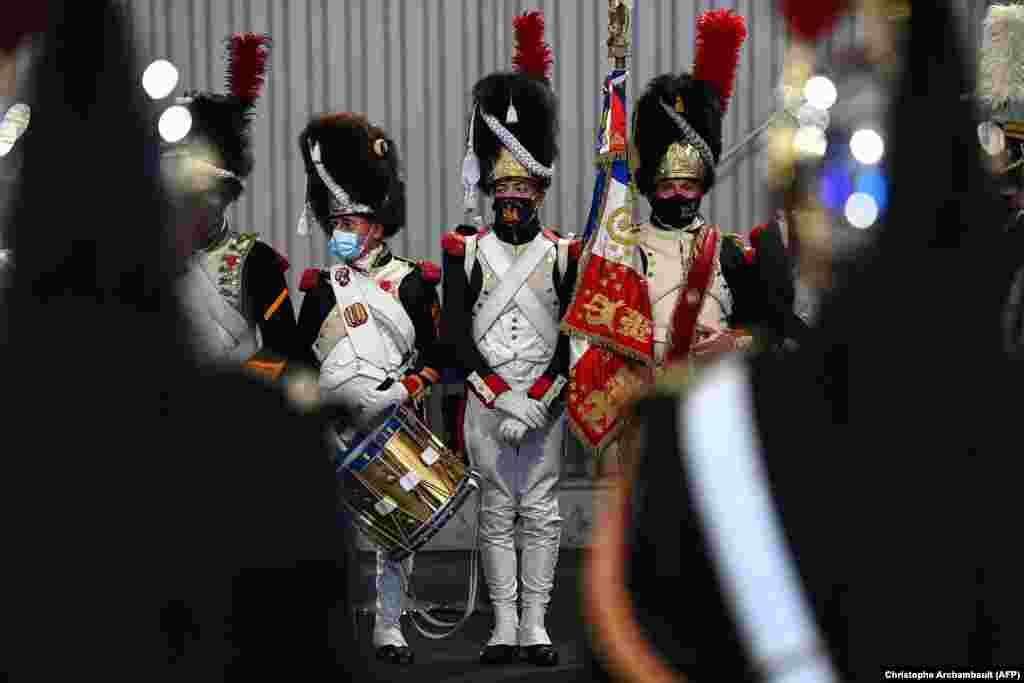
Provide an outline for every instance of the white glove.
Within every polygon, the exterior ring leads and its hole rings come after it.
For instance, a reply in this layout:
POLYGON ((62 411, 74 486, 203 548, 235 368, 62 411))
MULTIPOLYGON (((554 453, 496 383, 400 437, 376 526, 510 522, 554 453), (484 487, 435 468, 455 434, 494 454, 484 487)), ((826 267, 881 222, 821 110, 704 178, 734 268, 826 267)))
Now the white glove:
POLYGON ((542 403, 529 397, 525 392, 507 391, 498 396, 494 403, 494 407, 509 416, 525 423, 527 427, 536 429, 545 425, 547 421, 547 409, 542 403))
POLYGON ((518 446, 521 442, 529 429, 526 424, 515 418, 507 418, 499 425, 499 435, 502 440, 512 446, 518 446))
POLYGON ((385 390, 371 390, 361 395, 358 402, 358 419, 365 424, 371 423, 386 411, 394 406, 404 403, 409 397, 409 392, 401 382, 395 382, 385 390))

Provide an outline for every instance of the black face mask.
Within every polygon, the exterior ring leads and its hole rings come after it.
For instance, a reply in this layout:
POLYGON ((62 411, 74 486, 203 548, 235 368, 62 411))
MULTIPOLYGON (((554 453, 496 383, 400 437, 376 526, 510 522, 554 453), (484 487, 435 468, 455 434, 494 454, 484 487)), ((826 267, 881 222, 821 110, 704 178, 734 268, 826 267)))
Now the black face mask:
POLYGON ((650 201, 653 215, 660 223, 676 228, 684 228, 689 226, 698 215, 702 198, 689 199, 677 196, 670 198, 655 198, 650 201))
POLYGON ((532 201, 518 198, 503 198, 494 200, 493 207, 495 214, 495 221, 494 228, 500 240, 516 244, 524 243, 535 237, 536 210, 532 201), (514 208, 518 210, 519 221, 514 223, 503 222, 502 217, 505 208, 514 208))

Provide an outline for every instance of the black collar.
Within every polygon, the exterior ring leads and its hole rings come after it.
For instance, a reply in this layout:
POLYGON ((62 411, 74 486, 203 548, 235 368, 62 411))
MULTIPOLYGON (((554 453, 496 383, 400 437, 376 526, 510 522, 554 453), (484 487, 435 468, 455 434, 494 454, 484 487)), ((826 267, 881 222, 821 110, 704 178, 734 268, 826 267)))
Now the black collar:
POLYGON ((693 221, 685 226, 676 226, 665 223, 657 217, 653 211, 650 213, 650 223, 657 229, 668 231, 678 231, 695 232, 706 222, 700 214, 698 213, 693 221))
POLYGON ((505 225, 499 221, 495 221, 493 225, 493 229, 498 239, 505 243, 518 246, 531 242, 541 230, 541 226, 538 219, 535 215, 530 223, 517 229, 505 225))

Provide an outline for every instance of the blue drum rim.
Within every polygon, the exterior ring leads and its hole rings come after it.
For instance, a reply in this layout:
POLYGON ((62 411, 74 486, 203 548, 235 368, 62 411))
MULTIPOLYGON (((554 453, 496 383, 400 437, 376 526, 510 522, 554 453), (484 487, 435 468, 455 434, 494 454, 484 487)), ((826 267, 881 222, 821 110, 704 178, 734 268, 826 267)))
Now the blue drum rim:
POLYGON ((389 412, 385 418, 359 441, 356 445, 348 449, 343 458, 341 463, 336 466, 336 472, 340 472, 344 470, 350 469, 351 465, 367 448, 376 438, 380 432, 393 420, 397 419, 401 405, 396 405, 389 409, 389 412))

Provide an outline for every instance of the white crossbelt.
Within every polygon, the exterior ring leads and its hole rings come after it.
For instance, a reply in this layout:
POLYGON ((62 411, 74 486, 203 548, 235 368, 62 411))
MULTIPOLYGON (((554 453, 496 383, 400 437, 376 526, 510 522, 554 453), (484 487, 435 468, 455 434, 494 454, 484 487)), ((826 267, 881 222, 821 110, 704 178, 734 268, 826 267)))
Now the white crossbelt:
POLYGON ((478 248, 499 280, 499 284, 491 294, 474 318, 474 334, 479 341, 495 322, 514 302, 549 346, 555 349, 558 339, 558 325, 546 307, 541 303, 532 289, 526 285, 527 280, 543 259, 556 246, 541 233, 537 235, 523 254, 513 261, 501 247, 492 232, 478 239, 478 248))
POLYGON ((386 322, 395 328, 398 333, 393 339, 403 357, 408 358, 412 351, 411 341, 415 338, 415 329, 411 319, 399 301, 379 288, 374 281, 349 266, 342 264, 330 268, 330 282, 335 294, 339 314, 357 357, 381 369, 388 368, 390 364, 386 346, 379 324, 386 322), (348 277, 339 279, 338 274, 343 269, 347 270, 348 277), (365 322, 359 323, 362 315, 366 317, 365 322))

